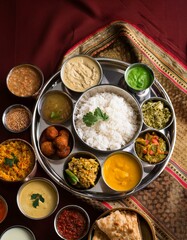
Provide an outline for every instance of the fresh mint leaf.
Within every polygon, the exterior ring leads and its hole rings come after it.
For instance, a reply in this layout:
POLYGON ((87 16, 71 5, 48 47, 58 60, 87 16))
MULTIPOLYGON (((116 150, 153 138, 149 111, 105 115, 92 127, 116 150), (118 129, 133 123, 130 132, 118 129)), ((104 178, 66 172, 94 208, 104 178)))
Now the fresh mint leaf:
POLYGON ((101 120, 106 121, 109 117, 106 113, 102 112, 102 111, 98 106, 94 111, 94 113, 90 112, 89 112, 83 116, 83 121, 86 125, 86 126, 90 127, 96 123, 97 121, 101 120))

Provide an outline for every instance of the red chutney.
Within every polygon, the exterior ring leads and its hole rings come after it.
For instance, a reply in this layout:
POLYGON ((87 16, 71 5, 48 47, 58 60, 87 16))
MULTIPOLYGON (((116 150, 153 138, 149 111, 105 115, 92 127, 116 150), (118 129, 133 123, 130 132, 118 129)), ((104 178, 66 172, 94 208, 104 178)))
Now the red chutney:
POLYGON ((0 198, 0 222, 1 222, 5 219, 7 212, 7 208, 6 204, 4 200, 0 198))
POLYGON ((76 240, 83 236, 85 234, 87 227, 87 221, 85 217, 79 210, 74 208, 69 208, 71 209, 64 209, 59 215, 57 219, 57 229, 60 235, 62 235, 62 237, 68 240, 76 240))

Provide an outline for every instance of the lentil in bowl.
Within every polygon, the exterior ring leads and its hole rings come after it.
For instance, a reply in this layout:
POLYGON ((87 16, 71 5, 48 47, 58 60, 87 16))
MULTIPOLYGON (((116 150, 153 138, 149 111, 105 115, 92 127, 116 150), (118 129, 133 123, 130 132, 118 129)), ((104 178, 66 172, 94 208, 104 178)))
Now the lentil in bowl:
POLYGON ((34 97, 38 94, 42 87, 44 82, 44 78, 43 74, 39 68, 33 65, 29 64, 21 64, 11 69, 7 77, 6 84, 7 82, 7 87, 11 93, 18 97, 34 97))

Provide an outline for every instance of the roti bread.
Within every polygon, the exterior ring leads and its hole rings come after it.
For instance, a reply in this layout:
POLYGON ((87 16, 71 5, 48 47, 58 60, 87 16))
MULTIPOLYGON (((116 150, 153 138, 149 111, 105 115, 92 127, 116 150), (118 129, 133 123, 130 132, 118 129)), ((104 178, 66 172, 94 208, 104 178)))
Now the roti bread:
POLYGON ((96 226, 94 233, 94 235, 92 239, 93 240, 110 240, 107 235, 103 232, 96 226))
POLYGON ((141 233, 139 228, 137 215, 135 212, 126 210, 124 211, 115 210, 117 211, 112 211, 108 216, 101 218, 96 221, 96 223, 100 230, 104 232, 109 238, 111 240, 142 240, 141 233))

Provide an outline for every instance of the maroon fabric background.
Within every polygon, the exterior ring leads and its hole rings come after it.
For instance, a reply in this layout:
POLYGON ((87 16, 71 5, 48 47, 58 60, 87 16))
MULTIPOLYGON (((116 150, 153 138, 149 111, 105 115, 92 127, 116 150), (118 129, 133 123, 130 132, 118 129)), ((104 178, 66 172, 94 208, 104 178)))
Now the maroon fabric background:
MULTIPOLYGON (((0 0, 0 116, 8 105, 15 103, 23 103, 31 108, 34 106, 34 101, 30 100, 24 101, 11 95, 6 88, 6 77, 10 69, 16 65, 23 63, 30 63, 39 66, 44 74, 46 81, 56 72, 59 64, 64 54, 73 46, 91 34, 115 20, 123 20, 132 23, 142 31, 186 66, 187 66, 187 4, 186 0, 159 0, 155 1, 145 0, 88 0, 18 0, 0 0)), ((16 203, 16 194, 19 186, 13 186, 0 183, 0 195, 2 195, 7 199, 9 206, 9 212, 8 217, 0 226, 0 235, 5 228, 15 224, 22 224, 27 226, 33 230, 38 240, 49 239, 60 239, 53 230, 53 219, 54 215, 45 220, 39 221, 29 221, 18 211, 16 203)), ((95 210, 59 187, 60 197, 60 207, 69 203, 74 203, 84 206, 91 216, 91 223, 102 211, 95 210)), ((16 137, 20 137, 30 140, 30 131, 16 135, 6 132, 0 121, 0 142, 9 138, 16 137)), ((38 167, 37 176, 43 176, 47 177, 41 167, 38 167)))

